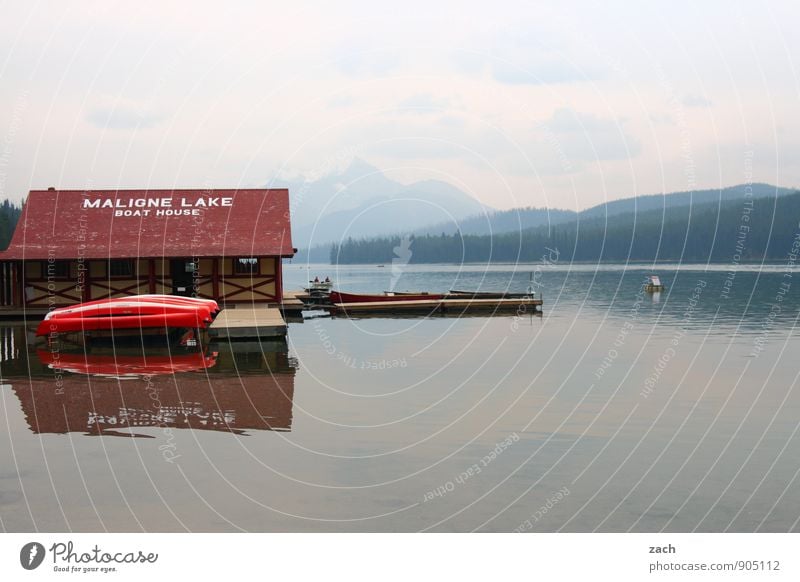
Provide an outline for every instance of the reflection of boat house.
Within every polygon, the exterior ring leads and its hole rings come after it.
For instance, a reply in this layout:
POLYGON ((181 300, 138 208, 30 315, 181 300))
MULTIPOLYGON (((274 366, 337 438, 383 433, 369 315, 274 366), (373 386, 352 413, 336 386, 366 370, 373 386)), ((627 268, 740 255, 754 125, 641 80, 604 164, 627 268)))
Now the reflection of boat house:
POLYGON ((119 434, 131 437, 131 432, 119 433, 122 429, 133 430, 148 427, 190 428, 240 433, 246 429, 291 431, 294 373, 283 373, 270 376, 217 377, 200 374, 186 374, 174 377, 158 376, 149 379, 119 380, 112 378, 90 378, 83 376, 64 376, 61 390, 57 389, 53 378, 19 379, 12 384, 32 431, 36 433, 64 433, 76 431, 91 434, 119 434))
MULTIPOLYGON (((172 375, 143 376, 127 379, 69 374, 53 370, 47 375, 10 379, 11 384, 31 429, 34 433, 64 433, 77 431, 92 434, 135 436, 138 428, 154 427, 187 428, 241 433, 247 430, 291 431, 295 371, 286 359, 286 354, 262 354, 260 359, 273 368, 270 373, 249 374, 183 373, 172 375)), ((85 356, 88 363, 94 356, 85 356)))
POLYGON ((296 363, 288 354, 286 342, 230 343, 210 343, 204 351, 169 347, 122 347, 112 344, 74 346, 60 345, 58 351, 25 349, 25 328, 4 328, 0 338, 0 364, 4 382, 11 385, 31 430, 36 433, 83 432, 89 434, 136 436, 137 428, 154 427, 189 428, 239 433, 250 430, 290 431, 292 426, 293 404, 296 363))
POLYGON ((284 189, 198 190, 138 190, 70 191, 50 189, 30 192, 9 248, 0 254, 0 305, 21 307, 48 307, 102 298, 149 293, 162 293, 213 298, 223 303, 250 302, 278 302, 282 296, 281 259, 294 255, 291 239, 288 191, 284 189))

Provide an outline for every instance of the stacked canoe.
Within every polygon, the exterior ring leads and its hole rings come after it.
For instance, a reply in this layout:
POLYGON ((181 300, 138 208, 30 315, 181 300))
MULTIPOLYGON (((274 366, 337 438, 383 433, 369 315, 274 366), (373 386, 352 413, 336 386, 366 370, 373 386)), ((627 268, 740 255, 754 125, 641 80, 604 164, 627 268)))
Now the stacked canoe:
POLYGON ((127 297, 91 301, 73 306, 58 308, 49 312, 38 326, 37 335, 45 335, 86 331, 161 328, 177 328, 206 329, 220 310, 216 301, 207 299, 166 295, 140 295, 127 297))

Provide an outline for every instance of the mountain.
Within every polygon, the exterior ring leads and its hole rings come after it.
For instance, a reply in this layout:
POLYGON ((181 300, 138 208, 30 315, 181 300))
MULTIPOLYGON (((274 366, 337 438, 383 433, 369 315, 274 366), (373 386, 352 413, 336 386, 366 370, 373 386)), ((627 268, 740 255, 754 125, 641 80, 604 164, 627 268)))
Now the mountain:
POLYGON ((463 234, 482 234, 511 232, 543 225, 564 223, 573 220, 577 217, 577 213, 569 210, 527 207, 508 210, 489 212, 485 214, 469 217, 459 220, 457 224, 451 221, 436 224, 414 231, 418 235, 426 235, 453 234, 459 231, 463 234))
POLYGON ((269 187, 287 187, 291 191, 293 240, 295 247, 302 248, 339 241, 347 237, 359 238, 391 233, 412 232, 431 223, 463 218, 493 211, 453 185, 439 180, 426 180, 404 185, 385 176, 380 170, 360 159, 355 159, 346 169, 313 180, 275 181, 269 187))
POLYGON ((612 216, 626 213, 643 212, 681 206, 698 205, 709 203, 723 203, 734 200, 744 199, 749 189, 753 198, 759 198, 781 196, 794 193, 796 189, 779 187, 763 183, 743 184, 720 189, 714 189, 639 196, 611 201, 581 211, 581 218, 612 216))
POLYGON ((748 189, 754 198, 782 196, 795 192, 795 190, 761 183, 749 185, 744 184, 721 189, 714 189, 639 196, 611 201, 583 210, 578 213, 569 210, 525 207, 468 217, 455 224, 451 221, 431 225, 414 232, 419 235, 453 234, 460 229, 462 234, 483 234, 512 232, 547 224, 553 225, 568 222, 580 216, 581 220, 636 212, 639 213, 681 206, 698 205, 715 202, 722 203, 729 201, 744 199, 748 189))
POLYGON ((293 236, 295 246, 301 249, 300 258, 318 260, 328 257, 331 243, 337 244, 351 238, 355 240, 412 233, 418 236, 460 233, 461 236, 512 233, 547 225, 555 227, 577 220, 605 219, 625 214, 640 216, 649 212, 663 214, 671 208, 694 208, 708 204, 717 205, 744 199, 748 192, 755 199, 780 197, 793 193, 793 189, 761 183, 736 185, 726 188, 638 196, 608 202, 577 212, 561 209, 528 207, 499 211, 486 207, 456 187, 442 181, 428 180, 406 185, 389 179, 380 170, 360 159, 355 159, 347 168, 312 181, 280 182, 275 185, 289 188, 292 194, 293 236))
MULTIPOLYGON (((670 261, 730 263, 735 261, 786 260, 789 253, 793 251, 798 231, 797 218, 800 214, 800 192, 786 195, 754 197, 752 206, 734 197, 722 203, 717 201, 597 217, 591 217, 553 226, 542 226, 521 231, 490 235, 447 235, 414 237, 410 247, 410 263, 508 262, 535 262, 545 255, 557 254, 561 261, 670 261)), ((386 263, 394 257, 393 250, 399 243, 399 237, 385 237, 369 240, 349 241, 331 249, 331 257, 342 263, 386 263)))

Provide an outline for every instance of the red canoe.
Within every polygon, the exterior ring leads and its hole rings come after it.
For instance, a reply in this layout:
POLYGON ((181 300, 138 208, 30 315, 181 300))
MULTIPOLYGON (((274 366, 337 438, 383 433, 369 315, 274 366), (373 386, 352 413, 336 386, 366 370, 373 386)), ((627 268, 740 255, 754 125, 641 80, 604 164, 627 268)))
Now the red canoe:
POLYGON ((55 309, 47 314, 37 329, 37 335, 87 331, 150 328, 205 328, 213 321, 212 306, 207 304, 184 304, 175 302, 135 300, 130 301, 116 300, 106 300, 55 309))
POLYGON ((79 305, 84 306, 102 304, 112 302, 128 302, 135 301, 153 303, 163 303, 180 305, 201 306, 207 306, 214 315, 220 311, 218 304, 215 300, 202 298, 157 294, 144 294, 142 295, 135 295, 113 298, 102 299, 85 302, 79 305))
POLYGON ((444 299, 445 295, 441 294, 420 293, 416 294, 391 294, 387 293, 381 294, 356 294, 331 291, 330 296, 331 303, 337 304, 379 302, 388 302, 407 301, 426 300, 435 301, 444 299))

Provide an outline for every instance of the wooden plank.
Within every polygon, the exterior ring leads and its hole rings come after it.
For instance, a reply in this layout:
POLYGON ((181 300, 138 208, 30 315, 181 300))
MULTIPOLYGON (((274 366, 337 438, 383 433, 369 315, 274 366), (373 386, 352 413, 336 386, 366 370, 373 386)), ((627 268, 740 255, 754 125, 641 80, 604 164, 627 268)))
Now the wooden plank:
POLYGON ((301 291, 286 291, 283 295, 281 307, 284 311, 301 311, 306 308, 301 298, 306 295, 301 291))
POLYGON ((268 337, 281 337, 287 334, 287 325, 281 314, 280 309, 276 307, 265 307, 241 307, 234 309, 226 308, 219 314, 209 328, 209 334, 213 337, 237 339, 248 339, 268 337))

